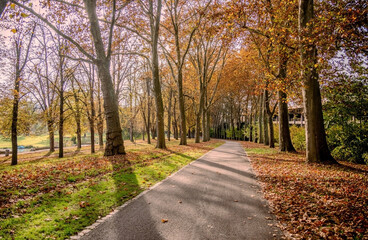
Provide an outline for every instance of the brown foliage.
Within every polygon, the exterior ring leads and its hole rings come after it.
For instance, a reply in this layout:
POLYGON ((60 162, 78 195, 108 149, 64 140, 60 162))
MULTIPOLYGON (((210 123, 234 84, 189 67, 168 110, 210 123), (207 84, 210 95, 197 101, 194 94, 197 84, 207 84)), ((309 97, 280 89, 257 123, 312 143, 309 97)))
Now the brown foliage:
MULTIPOLYGON (((265 196, 270 202, 272 206, 273 212, 277 217, 283 227, 295 237, 302 239, 368 239, 368 220, 366 217, 368 213, 368 167, 350 163, 340 162, 341 165, 306 164, 304 154, 299 153, 295 154, 279 153, 253 153, 249 155, 259 180, 262 184, 265 196)), ((251 143, 244 143, 245 148, 267 148, 262 145, 251 143)))

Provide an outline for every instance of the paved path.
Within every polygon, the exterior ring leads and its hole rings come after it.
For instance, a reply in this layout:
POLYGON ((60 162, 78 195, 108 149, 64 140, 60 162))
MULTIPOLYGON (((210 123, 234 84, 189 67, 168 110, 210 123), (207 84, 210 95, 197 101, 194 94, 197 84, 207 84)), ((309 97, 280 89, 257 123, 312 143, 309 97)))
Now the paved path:
POLYGON ((104 239, 114 240, 119 239, 168 239, 172 240, 223 239, 280 239, 282 235, 280 230, 275 227, 276 223, 273 216, 268 213, 267 203, 262 197, 259 186, 252 171, 250 163, 240 143, 227 141, 226 143, 203 156, 160 184, 131 202, 81 238, 85 240, 89 239, 93 240, 104 239), (162 219, 168 219, 167 223, 162 223, 162 219))

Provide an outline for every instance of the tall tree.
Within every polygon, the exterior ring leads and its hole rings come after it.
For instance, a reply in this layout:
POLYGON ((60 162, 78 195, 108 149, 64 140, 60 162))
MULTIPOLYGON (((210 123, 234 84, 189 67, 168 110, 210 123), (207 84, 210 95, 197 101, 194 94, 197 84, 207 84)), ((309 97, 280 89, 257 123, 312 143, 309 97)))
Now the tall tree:
MULTIPOLYGON (((121 154, 125 154, 125 150, 123 141, 118 108, 118 102, 115 94, 110 71, 110 63, 112 51, 113 32, 116 19, 116 1, 112 0, 111 21, 108 30, 108 43, 106 47, 101 34, 101 29, 97 15, 96 6, 96 0, 84 0, 84 8, 87 14, 89 22, 89 28, 93 41, 94 49, 96 56, 94 56, 89 53, 89 49, 86 49, 71 37, 59 29, 47 19, 30 7, 27 7, 26 5, 14 0, 10 0, 10 2, 26 10, 38 18, 51 28, 54 31, 74 45, 87 59, 86 61, 90 61, 97 65, 99 78, 102 83, 102 90, 104 101, 104 106, 106 118, 106 140, 105 155, 107 156, 121 154)), ((77 10, 83 9, 83 7, 78 5, 65 2, 62 2, 69 6, 77 10)), ((119 10, 120 12, 131 1, 128 1, 123 3, 119 10)))
POLYGON ((36 26, 35 24, 34 27, 23 32, 15 29, 14 33, 19 32, 17 35, 13 36, 13 41, 15 53, 15 60, 14 77, 13 100, 12 120, 11 127, 12 156, 11 165, 16 165, 18 161, 18 153, 17 132, 18 114, 20 97, 20 93, 21 83, 23 76, 23 71, 28 61, 29 53, 35 30, 36 26), (28 35, 30 31, 30 35, 28 43, 24 43, 24 38, 27 33, 28 35))
MULTIPOLYGON (((190 48, 194 34, 198 27, 204 14, 199 14, 205 12, 212 0, 208 1, 204 7, 190 1, 185 1, 177 0, 171 1, 165 0, 165 5, 168 12, 169 13, 168 24, 164 26, 170 36, 174 38, 174 51, 168 51, 163 47, 165 56, 177 85, 181 127, 180 134, 180 145, 187 145, 187 130, 185 110, 185 102, 183 84, 183 70, 188 52, 190 48), (192 22, 188 22, 189 19, 192 22), (199 9, 192 9, 197 8, 199 9)), ((171 43, 171 41, 165 41, 162 45, 167 45, 171 43)))
POLYGON ((303 95, 303 102, 305 113, 306 125, 305 123, 306 141, 306 161, 311 163, 315 162, 320 163, 337 163, 335 159, 331 155, 331 154, 327 144, 322 109, 321 96, 318 78, 318 72, 316 67, 317 63, 317 50, 314 37, 314 26, 313 22, 314 16, 314 4, 313 0, 299 0, 299 32, 301 64, 302 71, 301 72, 301 76, 303 83, 303 87, 302 91, 303 95))
POLYGON ((157 143, 156 148, 166 148, 165 137, 164 112, 163 101, 161 87, 160 75, 159 70, 158 45, 160 25, 161 14, 162 4, 162 0, 157 0, 156 5, 156 10, 154 10, 154 1, 149 1, 148 6, 148 11, 150 22, 151 46, 151 56, 152 68, 153 88, 155 97, 156 109, 156 113, 157 143))

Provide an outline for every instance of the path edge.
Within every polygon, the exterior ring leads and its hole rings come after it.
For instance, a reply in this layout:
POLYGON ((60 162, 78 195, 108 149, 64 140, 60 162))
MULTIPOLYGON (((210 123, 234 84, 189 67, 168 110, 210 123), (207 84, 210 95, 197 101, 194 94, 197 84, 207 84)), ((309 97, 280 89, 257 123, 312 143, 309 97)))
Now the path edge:
POLYGON ((184 166, 177 171, 171 174, 166 178, 152 186, 148 188, 133 198, 128 200, 124 204, 117 207, 115 209, 105 216, 99 219, 94 223, 91 225, 86 227, 81 231, 77 234, 66 239, 71 240, 78 240, 89 233, 100 225, 108 220, 113 216, 126 207, 134 201, 140 198, 166 181, 177 174, 190 165, 205 157, 208 154, 219 147, 226 143, 226 141, 224 141, 224 143, 217 147, 207 152, 200 157, 184 166))
POLYGON ((284 235, 284 238, 281 239, 297 240, 300 239, 292 235, 281 222, 280 220, 274 212, 274 205, 272 202, 265 198, 265 184, 259 179, 257 171, 255 170, 253 166, 253 162, 247 152, 245 147, 243 147, 246 155, 246 157, 250 163, 252 170, 253 174, 255 175, 255 179, 258 183, 261 188, 261 192, 262 196, 266 201, 267 202, 267 206, 270 212, 275 218, 274 220, 276 221, 278 227, 284 235))

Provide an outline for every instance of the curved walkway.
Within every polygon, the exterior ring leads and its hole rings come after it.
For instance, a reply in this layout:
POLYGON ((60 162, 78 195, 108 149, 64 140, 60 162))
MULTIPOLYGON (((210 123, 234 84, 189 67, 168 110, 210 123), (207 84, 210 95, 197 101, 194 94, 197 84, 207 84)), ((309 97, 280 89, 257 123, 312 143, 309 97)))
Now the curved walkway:
POLYGON ((177 173, 140 195, 135 199, 96 224, 81 233, 78 238, 89 240, 107 239, 111 240, 120 239, 153 239, 171 239, 175 240, 204 239, 279 239, 283 236, 281 230, 276 227, 274 216, 268 213, 268 207, 260 192, 260 187, 255 178, 250 163, 242 146, 237 142, 226 141, 223 145, 211 151, 192 163, 185 167, 177 173))

